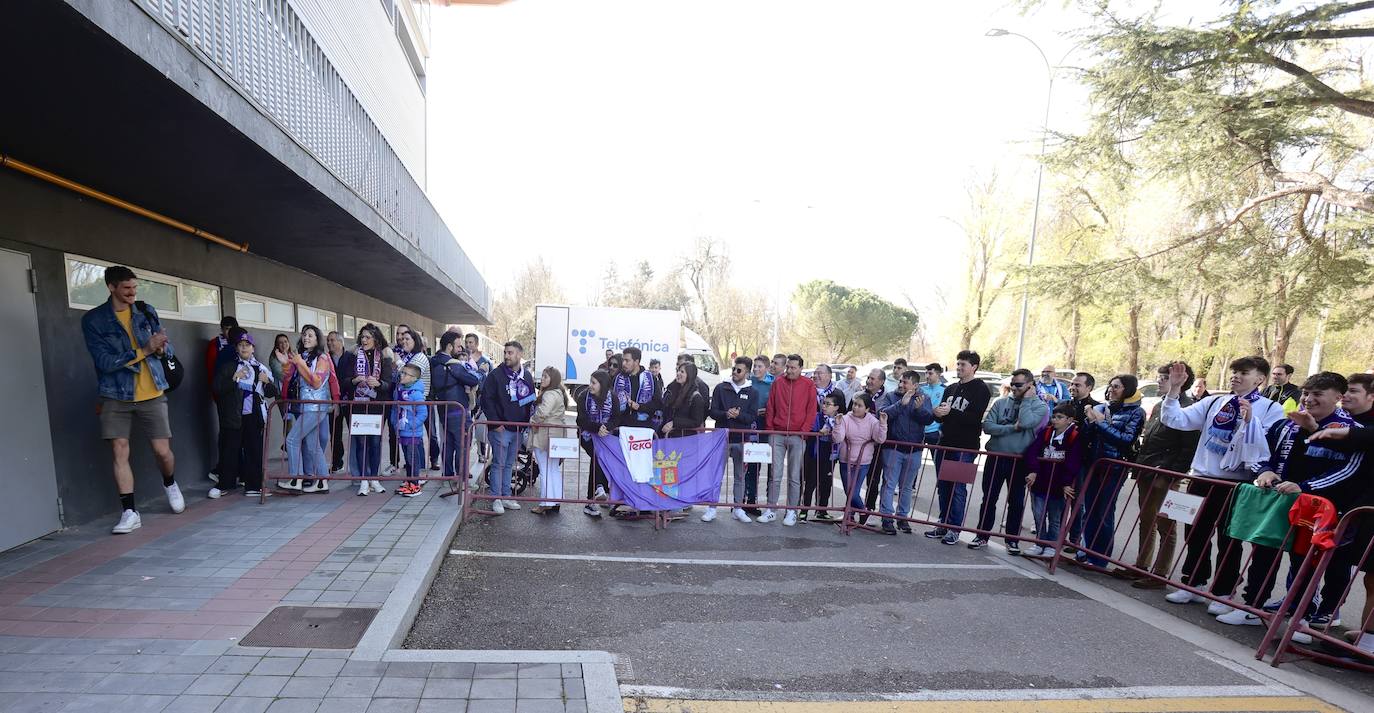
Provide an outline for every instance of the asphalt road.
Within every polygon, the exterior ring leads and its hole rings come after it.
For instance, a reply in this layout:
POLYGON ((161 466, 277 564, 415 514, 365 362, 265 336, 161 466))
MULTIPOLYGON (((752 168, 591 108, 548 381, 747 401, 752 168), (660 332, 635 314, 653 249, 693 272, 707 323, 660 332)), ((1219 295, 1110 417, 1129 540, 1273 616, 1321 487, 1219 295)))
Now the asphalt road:
POLYGON ((1045 579, 1000 564, 1002 556, 943 545, 919 536, 842 535, 832 526, 681 521, 656 534, 648 522, 596 521, 567 509, 559 516, 541 518, 522 511, 495 518, 475 518, 457 537, 453 546, 483 554, 448 556, 405 644, 407 648, 590 649, 620 653, 634 669, 626 683, 697 689, 808 692, 897 692, 924 689, 1091 688, 1134 686, 1245 686, 1255 682, 1197 653, 1193 646, 1045 579), (588 560, 586 556, 848 565, 832 567, 588 560), (502 553, 569 555, 572 559, 502 557, 502 553), (920 568, 869 568, 873 562, 920 568))

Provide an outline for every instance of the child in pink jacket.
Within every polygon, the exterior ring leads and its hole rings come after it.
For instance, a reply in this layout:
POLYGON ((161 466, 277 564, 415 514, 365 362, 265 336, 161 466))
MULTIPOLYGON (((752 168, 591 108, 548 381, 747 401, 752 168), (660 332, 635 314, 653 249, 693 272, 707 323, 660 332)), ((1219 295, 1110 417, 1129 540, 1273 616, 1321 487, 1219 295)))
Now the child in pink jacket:
POLYGON ((851 402, 849 412, 836 421, 832 441, 838 445, 841 476, 850 499, 851 508, 864 509, 864 502, 858 491, 858 484, 865 481, 878 446, 887 440, 887 414, 874 415, 874 404, 870 395, 865 392, 856 395, 851 402))

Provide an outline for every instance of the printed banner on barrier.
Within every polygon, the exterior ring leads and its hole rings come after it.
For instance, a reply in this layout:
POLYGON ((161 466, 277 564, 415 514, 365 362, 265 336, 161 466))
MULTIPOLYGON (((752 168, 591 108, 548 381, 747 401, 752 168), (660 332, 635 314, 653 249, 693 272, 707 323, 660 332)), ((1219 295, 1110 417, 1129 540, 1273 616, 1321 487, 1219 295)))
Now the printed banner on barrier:
POLYGON ((770 444, 764 443, 744 443, 742 451, 743 462, 748 463, 771 464, 771 458, 772 448, 770 444))
POLYGON ((637 483, 649 483, 654 477, 654 432, 651 428, 631 427, 620 427, 619 432, 619 446, 630 477, 637 483))
POLYGON ((1171 490, 1166 495, 1160 506, 1159 514, 1169 519, 1188 525, 1192 525, 1204 501, 1204 497, 1171 490))
POLYGON ((644 511, 681 509, 700 502, 717 502, 725 468, 727 431, 723 429, 679 438, 663 438, 652 441, 651 460, 652 473, 649 482, 638 482, 632 475, 621 446, 621 439, 613 436, 594 437, 594 454, 611 482, 611 498, 626 502, 630 507, 644 511))
POLYGON ((380 414, 365 414, 353 413, 350 422, 350 434, 354 436, 371 435, 381 435, 382 421, 383 416, 380 414))
POLYGON ((549 453, 550 457, 560 459, 577 459, 579 450, 578 439, 574 438, 559 438, 555 437, 549 439, 549 453))

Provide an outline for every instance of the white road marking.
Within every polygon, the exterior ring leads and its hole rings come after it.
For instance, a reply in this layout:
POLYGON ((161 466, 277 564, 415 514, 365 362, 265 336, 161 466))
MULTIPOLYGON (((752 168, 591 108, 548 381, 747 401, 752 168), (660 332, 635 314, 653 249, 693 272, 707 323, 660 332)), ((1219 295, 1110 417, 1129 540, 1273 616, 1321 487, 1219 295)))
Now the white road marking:
POLYGON ((994 563, 989 564, 949 563, 951 564, 878 562, 874 563, 759 560, 707 559, 689 558, 637 557, 570 554, 479 551, 458 549, 450 549, 449 555, 519 559, 537 559, 685 565, 786 567, 851 569, 963 570, 1010 570, 1022 574, 1017 568, 1007 564, 994 563))
POLYGON ((752 691, 732 691, 655 686, 620 685, 621 696, 691 700, 849 701, 1005 701, 1085 699, 1139 699, 1193 697, 1285 697, 1294 695, 1292 690, 1281 686, 1140 686, 1104 688, 1018 689, 997 690, 977 689, 928 690, 896 693, 752 691))

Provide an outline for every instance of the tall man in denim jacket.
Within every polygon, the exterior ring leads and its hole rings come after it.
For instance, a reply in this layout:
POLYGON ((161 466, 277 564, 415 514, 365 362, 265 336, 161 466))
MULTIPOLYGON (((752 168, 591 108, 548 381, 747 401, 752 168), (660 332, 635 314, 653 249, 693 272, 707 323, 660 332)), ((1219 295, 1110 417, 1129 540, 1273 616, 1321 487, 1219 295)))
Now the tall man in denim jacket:
POLYGON ((159 357, 174 354, 153 306, 137 301, 137 277, 127 266, 112 266, 105 270, 105 281, 111 297, 106 303, 88 311, 82 318, 82 332, 96 371, 100 401, 99 412, 102 437, 111 443, 115 476, 123 514, 111 532, 124 535, 142 526, 135 504, 134 477, 129 462, 129 437, 136 420, 150 440, 172 511, 180 514, 186 505, 174 477, 174 456, 170 445, 171 433, 165 391, 168 387, 159 357))

